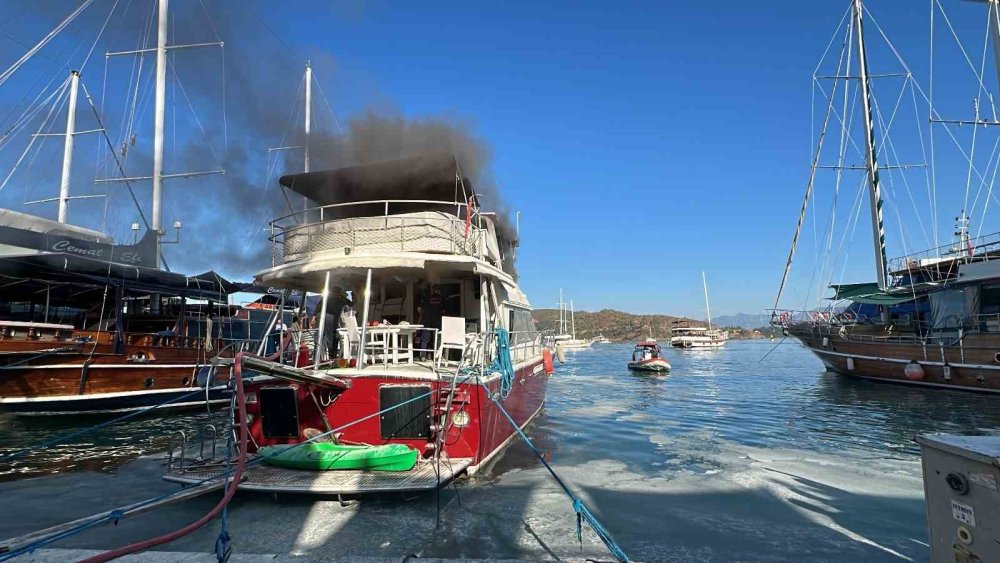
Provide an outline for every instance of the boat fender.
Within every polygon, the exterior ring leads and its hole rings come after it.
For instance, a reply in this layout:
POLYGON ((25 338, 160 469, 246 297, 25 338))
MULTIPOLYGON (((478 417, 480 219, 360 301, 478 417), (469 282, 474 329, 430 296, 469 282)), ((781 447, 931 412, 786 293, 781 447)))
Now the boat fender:
POLYGON ((543 360, 543 365, 545 373, 551 375, 554 371, 553 357, 550 349, 546 348, 542 352, 543 360))
POLYGON ((904 367, 904 374, 907 379, 915 381, 924 379, 925 375, 923 367, 915 361, 911 361, 904 367))
POLYGON ((561 364, 566 362, 565 351, 561 344, 557 343, 555 349, 556 357, 561 364))

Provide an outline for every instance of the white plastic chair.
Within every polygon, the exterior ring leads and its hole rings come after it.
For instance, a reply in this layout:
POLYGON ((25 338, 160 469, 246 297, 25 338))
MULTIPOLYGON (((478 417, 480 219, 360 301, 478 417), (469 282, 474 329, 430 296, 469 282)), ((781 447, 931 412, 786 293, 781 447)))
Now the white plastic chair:
POLYGON ((438 369, 446 360, 445 350, 459 350, 464 359, 466 346, 465 318, 461 317, 452 317, 444 316, 442 319, 442 327, 439 333, 440 342, 435 353, 435 364, 438 369))
MULTIPOLYGON (((354 356, 355 346, 360 346, 360 332, 357 320, 354 315, 346 315, 342 317, 342 321, 346 330, 346 341, 342 353, 342 358, 349 359, 354 356)), ((327 352, 332 355, 333 351, 327 352)))

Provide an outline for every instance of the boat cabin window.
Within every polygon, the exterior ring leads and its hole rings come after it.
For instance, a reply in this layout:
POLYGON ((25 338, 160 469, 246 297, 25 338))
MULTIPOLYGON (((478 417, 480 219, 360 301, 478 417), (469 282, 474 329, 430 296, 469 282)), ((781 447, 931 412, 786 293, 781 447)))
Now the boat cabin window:
POLYGON ((1000 284, 995 285, 986 285, 982 286, 980 294, 980 314, 985 315, 1000 315, 1000 284))

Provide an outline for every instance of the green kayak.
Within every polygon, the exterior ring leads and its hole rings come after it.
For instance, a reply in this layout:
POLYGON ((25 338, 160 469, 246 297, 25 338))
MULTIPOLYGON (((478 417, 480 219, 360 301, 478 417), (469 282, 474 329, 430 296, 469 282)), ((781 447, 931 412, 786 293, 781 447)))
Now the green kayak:
POLYGON ((286 445, 276 446, 266 446, 259 449, 258 454, 265 457, 264 462, 270 465, 287 468, 318 471, 335 470, 409 471, 416 463, 418 451, 404 444, 391 444, 376 446, 343 445, 327 442, 313 442, 292 448, 286 445))

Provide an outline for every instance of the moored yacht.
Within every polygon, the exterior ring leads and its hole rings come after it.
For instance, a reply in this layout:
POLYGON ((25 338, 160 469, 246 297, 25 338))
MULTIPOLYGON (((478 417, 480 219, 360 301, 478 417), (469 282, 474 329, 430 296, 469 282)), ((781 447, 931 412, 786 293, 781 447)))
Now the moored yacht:
MULTIPOLYGON (((512 421, 522 429, 541 411, 552 361, 532 320, 530 305, 511 272, 517 242, 499 216, 481 211, 471 185, 453 155, 436 155, 281 177, 281 184, 312 200, 318 207, 273 221, 274 265, 256 275, 257 284, 323 294, 315 337, 289 361, 283 355, 246 365, 267 376, 246 384, 250 454, 263 463, 250 470, 240 489, 293 492, 344 493, 433 489, 462 473, 475 473, 495 458, 516 435, 512 421), (347 445, 389 446, 416 451, 416 462, 410 469, 392 474, 346 470, 313 471, 268 465, 268 446, 311 444, 318 436, 347 445)), ((196 482, 219 468, 172 467, 165 479, 185 483, 196 482)))

